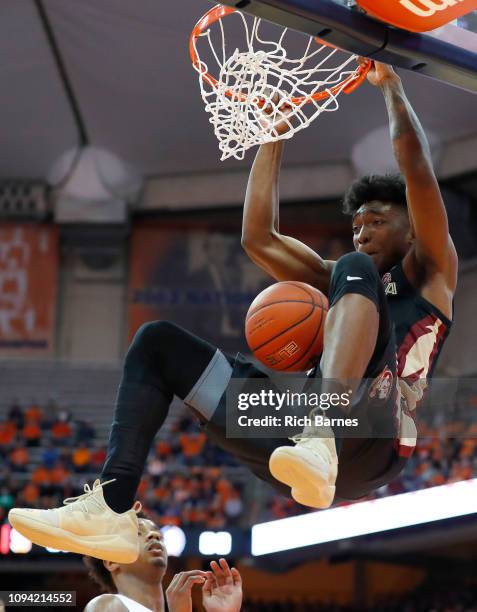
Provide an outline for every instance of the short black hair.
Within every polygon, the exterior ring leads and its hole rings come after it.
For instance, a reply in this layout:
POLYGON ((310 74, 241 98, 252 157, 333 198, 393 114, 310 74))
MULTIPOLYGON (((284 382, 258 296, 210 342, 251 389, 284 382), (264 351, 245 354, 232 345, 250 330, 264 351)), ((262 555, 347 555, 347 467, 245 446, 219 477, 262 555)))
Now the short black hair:
POLYGON ((111 572, 104 566, 104 562, 102 560, 88 556, 83 556, 83 562, 87 569, 89 577, 99 586, 102 593, 117 593, 117 589, 113 580, 111 572))
POLYGON ((386 175, 367 175, 353 182, 345 194, 343 202, 343 212, 348 215, 354 215, 363 204, 375 201, 387 202, 401 206, 407 206, 406 193, 406 184, 401 174, 388 174, 386 175))

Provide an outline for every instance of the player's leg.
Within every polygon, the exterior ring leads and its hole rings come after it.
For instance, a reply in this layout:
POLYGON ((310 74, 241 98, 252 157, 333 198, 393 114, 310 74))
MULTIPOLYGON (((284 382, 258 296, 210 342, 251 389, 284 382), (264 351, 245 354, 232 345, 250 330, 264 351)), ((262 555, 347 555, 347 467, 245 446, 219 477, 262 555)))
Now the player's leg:
POLYGON ((13 526, 35 543, 124 563, 133 562, 137 556, 137 524, 133 501, 153 438, 164 421, 173 395, 177 395, 183 399, 197 392, 197 383, 206 379, 211 383, 208 373, 213 372, 218 384, 226 386, 233 371, 226 357, 216 348, 172 323, 158 321, 144 325, 137 333, 126 355, 121 383, 119 387, 107 458, 101 477, 110 481, 104 489, 97 480, 91 491, 59 509, 47 510, 13 509, 8 516, 13 526))
MULTIPOLYGON (((325 325, 324 351, 320 365, 322 376, 321 392, 341 392, 351 390, 355 392, 375 355, 380 353, 389 342, 390 326, 382 283, 371 257, 358 253, 344 255, 336 264, 332 276, 329 296, 330 308, 325 325)), ((329 430, 329 438, 323 428, 317 430, 306 428, 303 436, 298 436, 294 447, 287 446, 277 448, 270 457, 270 471, 275 478, 291 487, 293 496, 299 503, 319 508, 329 507, 333 501, 338 470, 338 456, 333 431, 329 430)), ((349 407, 337 407, 326 412, 328 417, 342 417, 348 415, 349 407)))
POLYGON ((109 506, 116 512, 123 512, 131 508, 152 441, 168 414, 169 406, 174 395, 184 400, 212 369, 225 388, 229 381, 232 369, 227 358, 220 350, 179 326, 166 321, 156 321, 143 326, 138 330, 125 358, 122 378, 118 391, 114 418, 110 436, 107 457, 101 476, 102 481, 115 480, 103 490, 105 498, 109 506))

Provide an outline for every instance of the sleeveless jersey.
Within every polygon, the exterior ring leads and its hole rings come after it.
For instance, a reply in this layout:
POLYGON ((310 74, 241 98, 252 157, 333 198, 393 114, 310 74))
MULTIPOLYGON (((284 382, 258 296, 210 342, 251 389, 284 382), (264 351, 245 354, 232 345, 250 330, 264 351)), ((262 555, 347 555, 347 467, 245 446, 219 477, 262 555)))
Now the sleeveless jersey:
POLYGON ((408 457, 413 453, 417 439, 417 432, 414 419, 416 405, 421 398, 426 386, 426 382, 432 375, 444 342, 449 334, 452 322, 433 305, 420 295, 407 279, 402 268, 402 263, 399 263, 382 277, 391 317, 395 329, 397 356, 397 372, 400 390, 406 401, 398 411, 399 433, 397 444, 397 450, 400 456, 408 457))
POLYGON ((431 378, 439 355, 453 323, 433 305, 420 295, 407 279, 403 271, 401 262, 383 276, 383 280, 391 318, 394 324, 396 337, 398 366, 397 372, 399 377, 405 378, 412 382, 418 379, 431 378))
POLYGON ((148 608, 147 608, 135 601, 123 595, 115 594, 115 598, 116 597, 128 608, 129 612, 153 612, 148 608))

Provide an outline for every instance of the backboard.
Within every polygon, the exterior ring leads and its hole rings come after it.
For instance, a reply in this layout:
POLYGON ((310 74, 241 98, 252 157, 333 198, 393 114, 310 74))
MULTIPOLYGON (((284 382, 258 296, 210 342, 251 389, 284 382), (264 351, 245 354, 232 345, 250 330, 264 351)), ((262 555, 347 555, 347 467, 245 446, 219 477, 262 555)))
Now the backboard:
POLYGON ((370 17, 356 7, 354 0, 222 0, 222 3, 281 25, 316 36, 343 49, 435 78, 448 83, 477 93, 477 11, 459 19, 457 23, 452 24, 425 34, 417 34, 395 28, 370 17))

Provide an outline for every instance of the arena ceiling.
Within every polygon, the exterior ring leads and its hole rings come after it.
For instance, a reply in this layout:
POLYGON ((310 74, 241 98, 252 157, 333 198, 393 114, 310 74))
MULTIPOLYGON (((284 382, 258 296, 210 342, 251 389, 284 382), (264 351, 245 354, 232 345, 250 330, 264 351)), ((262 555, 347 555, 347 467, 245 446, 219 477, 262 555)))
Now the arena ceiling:
MULTIPOLYGON (((189 61, 187 44, 190 31, 199 16, 212 5, 206 0, 50 0, 2 0, 0 7, 0 62, 3 84, 0 98, 1 138, 0 178, 47 178, 53 164, 65 151, 81 145, 81 133, 40 13, 43 8, 58 48, 83 127, 83 136, 92 145, 108 150, 136 168, 144 176, 194 178, 205 172, 215 178, 249 168, 252 158, 250 154, 241 162, 235 160, 220 162, 217 145, 200 98, 196 76, 189 61)), ((353 146, 371 131, 386 124, 385 108, 379 92, 368 85, 346 99, 338 112, 326 115, 287 145, 286 163, 291 169, 324 164, 348 164, 353 146)), ((425 126, 442 144, 452 147, 447 151, 448 167, 442 175, 459 174, 460 141, 475 152, 474 141, 477 137, 476 96, 415 74, 401 72, 408 94, 425 126)), ((461 154, 465 171, 477 169, 477 155, 461 154)))

